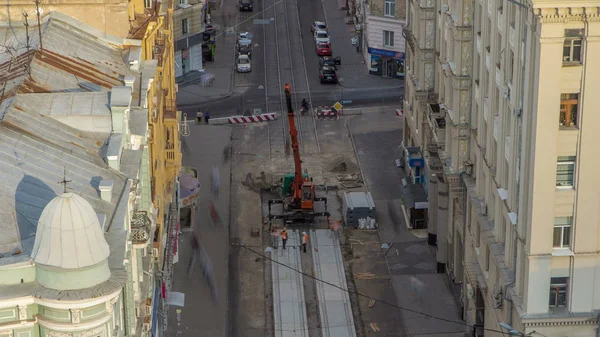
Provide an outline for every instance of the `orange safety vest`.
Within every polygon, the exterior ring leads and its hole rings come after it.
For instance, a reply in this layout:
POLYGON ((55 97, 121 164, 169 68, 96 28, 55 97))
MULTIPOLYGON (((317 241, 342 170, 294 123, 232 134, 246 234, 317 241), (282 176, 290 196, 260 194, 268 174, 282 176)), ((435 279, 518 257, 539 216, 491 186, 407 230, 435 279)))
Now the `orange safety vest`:
POLYGON ((281 232, 281 238, 283 239, 287 239, 287 230, 286 232, 285 230, 281 232))
POLYGON ((303 236, 303 240, 302 242, 303 244, 307 244, 309 239, 309 238, 308 234, 304 234, 303 236))

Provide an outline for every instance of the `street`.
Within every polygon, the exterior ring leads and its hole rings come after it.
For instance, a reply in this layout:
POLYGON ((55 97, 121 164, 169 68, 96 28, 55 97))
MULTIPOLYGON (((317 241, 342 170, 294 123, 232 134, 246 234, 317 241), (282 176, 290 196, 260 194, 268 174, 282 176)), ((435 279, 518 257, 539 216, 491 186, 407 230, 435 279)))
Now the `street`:
POLYGON ((206 63, 206 71, 217 76, 214 85, 206 87, 191 79, 180 83, 177 105, 186 115, 191 134, 183 139, 184 164, 197 168, 202 188, 197 210, 193 212, 194 230, 199 233, 202 247, 211 260, 218 297, 213 303, 209 286, 199 267, 189 276, 187 267, 192 255, 191 229, 180 236, 180 257, 175 269, 174 291, 185 293, 184 307, 171 306, 169 317, 169 336, 283 337, 327 337, 331 329, 342 328, 346 337, 398 335, 458 336, 465 328, 459 324, 439 322, 414 313, 407 315, 400 307, 415 308, 420 312, 431 312, 446 320, 460 320, 452 294, 444 282, 444 276, 434 272, 435 256, 420 232, 408 230, 400 208, 402 200, 402 181, 407 175, 393 163, 401 155, 402 119, 394 113, 401 105, 400 97, 404 94, 404 81, 369 75, 362 56, 351 44, 354 27, 345 23, 345 11, 339 10, 337 1, 325 0, 287 1, 281 0, 256 0, 254 11, 239 13, 235 1, 225 0, 224 4, 212 14, 215 27, 219 27, 215 61, 206 63), (316 261, 326 258, 310 241, 308 253, 287 253, 271 248, 271 225, 288 226, 282 222, 268 221, 266 204, 274 193, 266 192, 295 170, 283 91, 285 84, 290 84, 302 169, 316 185, 316 196, 326 197, 330 219, 316 218, 312 224, 292 226, 294 240, 287 249, 300 249, 298 233, 309 232, 311 237, 331 238, 332 242, 324 247, 340 258, 325 268, 316 261), (332 221, 343 220, 341 199, 346 191, 370 191, 373 195, 379 229, 367 231, 344 227, 334 237, 329 230, 332 221), (314 20, 327 21, 334 55, 343 58, 338 71, 341 84, 320 84, 318 62, 310 26, 314 20), (192 124, 196 111, 210 111, 211 118, 276 111, 279 117, 275 121, 225 126, 192 124), (252 72, 240 73, 234 71, 236 33, 246 31, 253 35, 252 72), (303 97, 314 107, 344 101, 345 114, 338 118, 324 119, 298 114, 303 97), (318 277, 336 267, 335 281, 344 296, 344 315, 336 309, 339 305, 318 277), (214 201, 224 226, 214 228, 208 223, 207 203, 214 201), (221 189, 218 198, 210 192, 210 172, 216 165, 221 178, 221 189), (284 288, 296 291, 293 316, 282 301, 287 297, 284 288), (398 245, 394 256, 382 256, 381 244, 385 242, 398 245), (276 265, 278 260, 293 262, 302 271, 291 271, 276 265), (394 304, 372 304, 357 292, 394 304), (231 147, 231 158, 227 163, 222 160, 223 150, 231 147), (294 285, 286 284, 288 275, 293 275, 294 285), (374 278, 364 279, 358 274, 371 274, 374 278), (353 177, 353 181, 342 180, 345 176, 353 177), (412 289, 415 282, 421 285, 419 289, 412 289))

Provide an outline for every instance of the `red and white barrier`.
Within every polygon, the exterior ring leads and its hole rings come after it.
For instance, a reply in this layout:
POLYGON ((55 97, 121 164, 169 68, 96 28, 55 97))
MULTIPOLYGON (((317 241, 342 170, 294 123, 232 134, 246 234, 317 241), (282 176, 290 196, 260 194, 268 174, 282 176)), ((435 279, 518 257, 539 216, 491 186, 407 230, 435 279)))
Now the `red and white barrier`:
POLYGON ((334 110, 330 107, 319 107, 315 109, 315 111, 314 115, 315 119, 327 119, 331 120, 335 119, 337 120, 339 118, 340 112, 334 110))
POLYGON ((264 113, 266 114, 262 114, 254 116, 236 116, 228 117, 229 124, 237 124, 248 123, 265 122, 272 121, 276 119, 276 114, 274 113, 264 113))
POLYGON ((404 110, 402 109, 396 109, 395 112, 396 116, 399 117, 403 117, 404 113, 404 110))

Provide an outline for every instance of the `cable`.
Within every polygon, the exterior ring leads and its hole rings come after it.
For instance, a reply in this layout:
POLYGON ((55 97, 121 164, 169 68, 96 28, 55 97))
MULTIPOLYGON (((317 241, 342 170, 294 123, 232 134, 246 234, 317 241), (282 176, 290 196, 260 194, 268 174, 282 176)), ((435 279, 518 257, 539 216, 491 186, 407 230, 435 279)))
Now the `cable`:
MULTIPOLYGON (((470 328, 474 328, 476 326, 465 323, 465 322, 448 319, 412 309, 404 307, 364 294, 346 289, 334 284, 323 280, 282 263, 274 260, 267 256, 247 246, 241 244, 237 246, 243 247, 247 250, 271 262, 285 267, 304 276, 351 294, 366 298, 399 309, 426 317, 432 319, 465 326, 470 328)), ((504 331, 481 327, 479 327, 485 331, 504 334, 504 331)))

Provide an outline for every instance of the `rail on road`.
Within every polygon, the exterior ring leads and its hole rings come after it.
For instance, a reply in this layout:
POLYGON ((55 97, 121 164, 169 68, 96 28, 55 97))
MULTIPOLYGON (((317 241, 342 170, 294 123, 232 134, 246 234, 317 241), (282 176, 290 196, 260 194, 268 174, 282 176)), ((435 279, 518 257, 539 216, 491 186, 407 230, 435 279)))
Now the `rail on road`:
POLYGON ((274 262, 271 263, 272 273, 273 293, 274 333, 274 337, 308 337, 308 326, 306 316, 306 307, 302 274, 285 266, 288 266, 302 272, 300 241, 300 235, 298 231, 288 231, 288 236, 287 249, 278 248, 271 251, 271 258, 274 262))
POLYGON ((322 337, 356 337, 356 333, 349 294, 345 290, 347 286, 341 249, 338 238, 336 233, 330 230, 310 230, 310 243, 313 250, 313 261, 315 272, 315 277, 319 280, 323 280, 338 287, 332 286, 319 281, 316 282, 317 294, 318 299, 322 333, 322 337))

